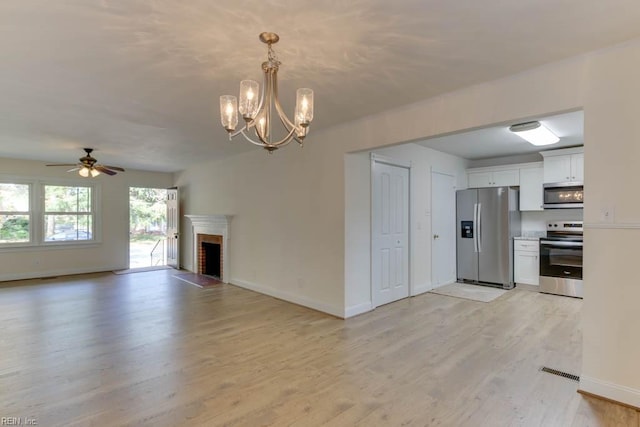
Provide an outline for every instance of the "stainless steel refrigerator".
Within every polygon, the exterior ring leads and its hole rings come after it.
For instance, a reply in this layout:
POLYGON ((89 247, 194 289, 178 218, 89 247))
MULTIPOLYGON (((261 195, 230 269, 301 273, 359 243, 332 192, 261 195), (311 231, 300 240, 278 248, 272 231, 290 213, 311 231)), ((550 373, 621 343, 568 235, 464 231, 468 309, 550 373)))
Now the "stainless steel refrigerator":
POLYGON ((513 237, 520 235, 521 227, 518 200, 518 190, 507 187, 497 187, 462 190, 456 192, 457 209, 457 277, 459 282, 466 282, 499 287, 510 289, 514 287, 513 272, 513 237))

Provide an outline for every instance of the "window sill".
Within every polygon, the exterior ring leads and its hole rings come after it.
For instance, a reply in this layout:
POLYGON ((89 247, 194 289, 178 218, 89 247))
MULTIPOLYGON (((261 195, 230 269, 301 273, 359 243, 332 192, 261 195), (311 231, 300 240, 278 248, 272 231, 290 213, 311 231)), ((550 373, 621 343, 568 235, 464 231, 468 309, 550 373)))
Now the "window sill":
POLYGON ((23 243, 0 246, 0 253, 13 252, 45 251, 49 250, 72 249, 82 249, 90 247, 97 247, 101 245, 100 241, 93 240, 91 241, 75 242, 77 241, 69 242, 54 242, 32 243, 23 243))

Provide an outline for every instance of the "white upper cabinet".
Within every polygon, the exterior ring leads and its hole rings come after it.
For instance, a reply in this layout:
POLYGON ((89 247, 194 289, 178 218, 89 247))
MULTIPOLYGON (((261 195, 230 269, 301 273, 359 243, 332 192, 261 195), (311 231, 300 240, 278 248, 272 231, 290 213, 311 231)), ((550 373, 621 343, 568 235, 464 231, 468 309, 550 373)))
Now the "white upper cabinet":
POLYGON ((513 169, 506 169, 502 168, 498 169, 488 168, 479 168, 477 169, 469 169, 467 175, 469 188, 497 187, 504 186, 515 186, 519 185, 519 171, 517 168, 513 169))
POLYGON ((493 174, 490 172, 468 172, 468 188, 475 188, 490 187, 493 179, 493 174))
POLYGON ((510 169, 508 170, 497 170, 493 172, 493 186, 515 186, 519 185, 519 169, 510 169))
POLYGON ((541 162, 539 166, 528 168, 520 168, 520 190, 519 194, 520 202, 520 211, 543 211, 543 167, 541 162))
POLYGON ((544 183, 556 183, 565 182, 584 181, 584 160, 583 147, 556 150, 539 153, 544 156, 544 183))
POLYGON ((569 156, 571 157, 571 161, 572 181, 584 181, 584 153, 576 154, 569 156))

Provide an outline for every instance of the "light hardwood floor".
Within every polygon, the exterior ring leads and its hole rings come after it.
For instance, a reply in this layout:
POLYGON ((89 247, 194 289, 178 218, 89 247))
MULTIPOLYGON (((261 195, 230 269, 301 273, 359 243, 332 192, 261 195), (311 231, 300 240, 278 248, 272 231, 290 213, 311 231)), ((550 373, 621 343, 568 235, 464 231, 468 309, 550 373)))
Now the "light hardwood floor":
POLYGON ((122 275, 99 274, 1 284, 0 288, 0 417, 34 418, 40 426, 183 425, 206 426, 226 425, 365 426, 609 426, 640 427, 637 411, 579 395, 576 382, 538 371, 542 365, 578 374, 580 370, 581 337, 579 314, 582 301, 516 289, 488 304, 428 293, 385 306, 346 321, 229 285, 204 290, 173 278, 171 270, 122 275))

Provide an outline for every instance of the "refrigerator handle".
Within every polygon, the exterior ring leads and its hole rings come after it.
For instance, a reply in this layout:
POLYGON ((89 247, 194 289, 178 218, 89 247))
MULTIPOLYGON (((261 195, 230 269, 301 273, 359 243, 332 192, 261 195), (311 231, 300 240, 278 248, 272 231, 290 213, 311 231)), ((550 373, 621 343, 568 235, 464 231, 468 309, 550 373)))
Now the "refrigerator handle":
POLYGON ((481 223, 482 219, 481 210, 482 206, 480 202, 476 205, 478 206, 477 213, 477 224, 476 226, 478 238, 477 239, 478 252, 482 252, 482 236, 481 223))
POLYGON ((474 203, 473 221, 474 227, 473 234, 474 252, 477 253, 478 251, 478 204, 474 203))

